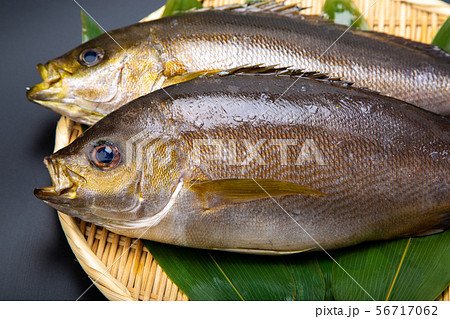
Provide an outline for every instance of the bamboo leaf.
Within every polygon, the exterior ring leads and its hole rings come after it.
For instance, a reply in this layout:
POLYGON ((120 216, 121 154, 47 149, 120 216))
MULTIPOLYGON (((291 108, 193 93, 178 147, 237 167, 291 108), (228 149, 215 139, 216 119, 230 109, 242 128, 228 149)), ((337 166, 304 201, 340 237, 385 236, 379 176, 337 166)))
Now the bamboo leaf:
POLYGON ((285 256, 257 256, 179 247, 146 241, 144 243, 156 260, 166 272, 173 282, 193 300, 373 300, 434 300, 450 283, 450 253, 449 249, 450 231, 441 234, 420 238, 414 238, 383 242, 370 243, 331 252, 339 266, 323 253, 302 253, 285 256))
POLYGON ((230 253, 223 253, 214 251, 209 253, 216 263, 228 277, 244 300, 294 300, 296 296, 295 293, 295 285, 291 274, 281 258, 277 258, 273 256, 260 256, 250 255, 246 256, 230 253))
POLYGON ((357 8, 351 0, 327 0, 324 5, 322 9, 322 13, 325 13, 328 17, 331 20, 338 24, 342 24, 347 26, 351 26, 363 30, 371 30, 368 24, 357 8))
MULTIPOLYGON (((411 238, 392 241, 371 243, 345 249, 338 251, 336 258, 337 262, 376 300, 434 300, 448 285, 450 281, 450 253, 449 249, 450 231, 444 233, 420 238, 411 238)), ((333 265, 333 292, 337 300, 371 300, 370 296, 357 286, 347 274, 336 265, 333 265)))
POLYGON ((431 43, 433 45, 437 45, 438 46, 447 52, 450 53, 450 17, 448 17, 444 24, 441 27, 435 36, 431 43))
POLYGON ((320 300, 325 300, 326 292, 326 282, 319 264, 320 257, 320 253, 300 253, 294 255, 282 257, 292 275, 294 282, 295 282, 296 296, 295 300, 309 301, 320 300))
POLYGON ((98 36, 102 34, 103 32, 99 26, 87 15, 82 11, 81 12, 82 32, 82 43, 83 43, 98 36))
POLYGON ((433 300, 450 284, 450 230, 442 234, 419 238, 413 238, 407 251, 404 258, 401 270, 394 285, 389 296, 388 300, 433 300), (413 285, 416 289, 410 289, 413 285))
POLYGON ((337 300, 371 300, 372 296, 375 300, 385 300, 406 246, 407 240, 396 240, 398 241, 386 242, 372 243, 342 250, 335 256, 336 260, 348 274, 347 274, 339 267, 333 267, 333 289, 337 300), (349 275, 353 277, 354 279, 361 287, 356 284, 349 275))
POLYGON ((318 263, 323 277, 325 289, 324 301, 331 301, 335 300, 333 293, 332 284, 332 277, 333 261, 325 253, 320 255, 317 257, 318 263))
POLYGON ((163 17, 181 14, 186 11, 191 9, 198 8, 202 8, 202 4, 199 1, 195 0, 168 0, 164 11, 162 15, 163 17))
POLYGON ((315 254, 299 254, 288 256, 266 256, 241 254, 179 247, 148 241, 143 241, 146 247, 176 285, 192 300, 322 300, 325 293, 323 278, 318 265, 315 254))
POLYGON ((172 281, 192 300, 243 300, 224 273, 216 264, 206 250, 200 250, 169 245, 148 241, 144 241, 145 245, 159 264, 164 270, 172 281))

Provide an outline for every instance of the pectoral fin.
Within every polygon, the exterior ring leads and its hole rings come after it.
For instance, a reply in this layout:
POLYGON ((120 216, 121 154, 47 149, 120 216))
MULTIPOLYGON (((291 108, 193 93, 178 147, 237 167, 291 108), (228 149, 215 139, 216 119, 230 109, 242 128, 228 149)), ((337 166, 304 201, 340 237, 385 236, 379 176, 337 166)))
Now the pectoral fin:
POLYGON ((319 197, 327 195, 319 191, 309 188, 309 187, 290 182, 266 179, 225 179, 221 180, 216 180, 201 182, 191 182, 190 189, 198 194, 205 202, 206 208, 211 208, 221 204, 234 204, 252 201, 261 199, 291 195, 306 195, 319 197))
POLYGON ((191 72, 186 69, 182 64, 170 61, 165 64, 164 71, 162 75, 166 78, 163 85, 164 87, 184 82, 191 80, 200 76, 213 75, 221 72, 224 70, 206 70, 195 72, 191 72))

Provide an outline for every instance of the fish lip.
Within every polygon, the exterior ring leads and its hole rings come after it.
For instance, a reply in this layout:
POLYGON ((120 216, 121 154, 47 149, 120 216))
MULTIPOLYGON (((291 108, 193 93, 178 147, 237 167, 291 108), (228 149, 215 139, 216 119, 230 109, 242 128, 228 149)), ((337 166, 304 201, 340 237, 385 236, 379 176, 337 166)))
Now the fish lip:
POLYGON ((34 86, 31 90, 44 89, 49 89, 53 85, 58 82, 62 80, 62 74, 66 73, 71 74, 71 72, 61 68, 52 61, 45 63, 45 65, 40 63, 36 66, 42 78, 42 82, 34 86))
POLYGON ((61 195, 56 191, 54 186, 49 186, 47 187, 42 187, 34 189, 33 194, 39 199, 43 200, 47 200, 50 198, 54 197, 58 197, 61 195))
POLYGON ((26 90, 26 95, 28 100, 58 113, 64 116, 66 116, 77 122, 89 125, 93 125, 106 115, 104 114, 84 108, 67 98, 63 98, 67 101, 62 101, 60 96, 62 89, 57 84, 61 82, 64 76, 73 74, 71 72, 58 66, 55 62, 50 61, 45 65, 39 63, 37 67, 43 81, 26 90))
POLYGON ((62 90, 55 85, 62 80, 62 76, 59 68, 55 64, 50 61, 46 65, 40 64, 37 65, 37 68, 42 78, 42 82, 35 85, 32 88, 27 90, 26 94, 28 99, 33 102, 40 103, 38 101, 51 100, 51 96, 53 96, 62 90))
POLYGON ((77 189, 81 183, 86 182, 86 180, 80 175, 71 170, 63 163, 54 157, 51 156, 44 159, 44 163, 47 167, 53 184, 52 186, 37 188, 34 191, 34 195, 38 198, 45 201, 55 202, 56 199, 63 198, 74 199, 76 196, 77 189))
POLYGON ((31 101, 36 102, 40 100, 47 100, 52 99, 47 96, 53 96, 60 92, 61 88, 56 85, 61 82, 63 77, 69 74, 73 74, 69 71, 61 68, 56 64, 52 60, 44 65, 38 63, 37 68, 42 78, 42 82, 35 85, 30 89, 27 90, 27 98, 31 101))
POLYGON ((60 81, 64 74, 65 75, 72 75, 73 73, 69 70, 66 68, 60 66, 54 61, 50 61, 45 64, 46 65, 39 63, 37 66, 38 71, 40 74, 44 82, 48 83, 50 85, 59 81, 60 81))
POLYGON ((27 96, 29 100, 40 105, 57 113, 67 117, 77 122, 88 125, 93 125, 105 116, 105 114, 85 109, 74 103, 62 102, 50 98, 44 99, 39 99, 34 96, 33 87, 27 92, 27 96))

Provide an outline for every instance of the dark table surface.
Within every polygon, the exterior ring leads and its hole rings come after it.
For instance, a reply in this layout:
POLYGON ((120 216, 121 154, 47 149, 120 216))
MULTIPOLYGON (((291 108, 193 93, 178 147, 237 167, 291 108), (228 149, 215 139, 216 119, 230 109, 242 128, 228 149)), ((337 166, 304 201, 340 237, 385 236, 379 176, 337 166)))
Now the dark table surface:
MULTIPOLYGON (((0 259, 0 300, 75 300, 90 286, 91 282, 76 260, 65 238, 55 211, 34 197, 32 192, 35 187, 52 185, 48 173, 42 162, 44 156, 51 154, 53 149, 55 128, 59 115, 27 101, 24 89, 42 81, 35 65, 60 55, 78 45, 81 41, 80 7, 72 0, 54 0, 52 1, 2 1, 0 13, 1 73, 1 148, 2 158, 0 168, 1 172, 0 259)), ((135 22, 164 4, 166 0, 97 0, 93 1, 77 0, 107 31, 124 26, 135 22)), ((104 296, 94 286, 80 300, 105 300, 104 296)))
MULTIPOLYGON (((0 7, 0 40, 2 44, 1 65, 1 148, 2 158, 0 168, 1 172, 0 257, 0 300, 75 300, 91 285, 91 281, 78 263, 69 246, 61 228, 55 211, 34 197, 33 188, 52 185, 48 173, 42 162, 44 157, 52 153, 54 142, 56 123, 60 116, 28 101, 25 94, 26 89, 42 81, 35 65, 58 56, 77 46, 81 40, 80 7, 72 0, 54 0, 52 1, 2 1, 0 7)), ((93 1, 77 0, 107 31, 134 23, 164 4, 166 0, 97 0, 93 1)), ((94 286, 80 300, 107 300, 94 286)))

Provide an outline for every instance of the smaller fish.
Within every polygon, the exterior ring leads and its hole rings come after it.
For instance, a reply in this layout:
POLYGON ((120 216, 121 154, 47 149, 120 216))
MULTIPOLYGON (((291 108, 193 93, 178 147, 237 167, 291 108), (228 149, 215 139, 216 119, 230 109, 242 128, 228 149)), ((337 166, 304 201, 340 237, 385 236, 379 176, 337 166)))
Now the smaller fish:
POLYGON ((43 81, 27 92, 28 99, 79 122, 91 125, 107 114, 130 101, 158 89, 195 78, 207 72, 218 72, 244 66, 257 65, 299 69, 328 75, 332 78, 341 78, 359 87, 365 87, 402 100, 441 115, 450 116, 450 55, 429 45, 379 33, 350 29, 313 17, 300 15, 282 7, 269 5, 270 9, 251 6, 231 9, 199 10, 185 15, 168 17, 153 21, 132 25, 103 34, 44 64, 37 65, 43 81))

